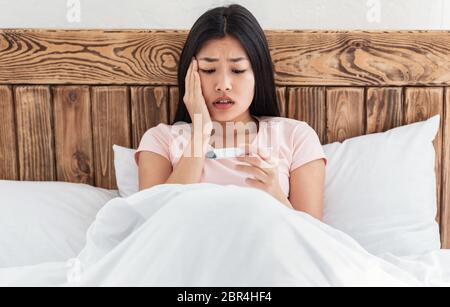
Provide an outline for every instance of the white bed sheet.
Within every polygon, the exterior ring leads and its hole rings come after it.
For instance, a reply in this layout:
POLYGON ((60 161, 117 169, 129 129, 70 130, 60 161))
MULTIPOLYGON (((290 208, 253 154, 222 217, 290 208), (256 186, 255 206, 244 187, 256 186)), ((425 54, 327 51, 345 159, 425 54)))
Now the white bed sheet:
POLYGON ((266 286, 450 286, 450 251, 443 250, 421 255, 398 257, 388 254, 378 257, 370 254, 354 240, 342 232, 332 228, 304 213, 289 209, 267 194, 259 190, 234 186, 221 186, 203 183, 190 185, 160 185, 125 198, 114 198, 102 209, 88 231, 86 246, 77 258, 66 262, 46 263, 34 266, 0 269, 0 285, 5 286, 266 286))

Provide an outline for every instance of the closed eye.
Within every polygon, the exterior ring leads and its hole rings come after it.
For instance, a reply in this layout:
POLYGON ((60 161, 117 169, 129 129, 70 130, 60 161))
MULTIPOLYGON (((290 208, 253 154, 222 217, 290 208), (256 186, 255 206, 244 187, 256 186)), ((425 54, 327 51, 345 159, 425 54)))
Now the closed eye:
POLYGON ((202 72, 209 74, 213 73, 215 70, 212 69, 208 70, 201 69, 202 72))
MULTIPOLYGON (((204 69, 199 69, 203 72, 207 74, 211 74, 215 72, 215 69, 206 70, 204 69)), ((240 74, 245 72, 247 70, 233 70, 233 72, 237 73, 235 74, 240 74)))

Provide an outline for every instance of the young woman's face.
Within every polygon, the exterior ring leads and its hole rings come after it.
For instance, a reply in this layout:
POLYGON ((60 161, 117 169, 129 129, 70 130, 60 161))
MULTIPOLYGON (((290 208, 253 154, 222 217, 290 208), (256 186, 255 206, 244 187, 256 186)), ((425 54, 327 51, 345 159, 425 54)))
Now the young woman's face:
POLYGON ((198 63, 202 91, 211 117, 213 120, 221 122, 247 120, 250 118, 249 107, 254 97, 255 85, 255 79, 251 64, 244 49, 238 40, 231 36, 227 36, 223 38, 210 40, 203 46, 196 56, 198 63), (228 96, 234 103, 225 105, 215 103, 215 101, 224 96, 228 96))

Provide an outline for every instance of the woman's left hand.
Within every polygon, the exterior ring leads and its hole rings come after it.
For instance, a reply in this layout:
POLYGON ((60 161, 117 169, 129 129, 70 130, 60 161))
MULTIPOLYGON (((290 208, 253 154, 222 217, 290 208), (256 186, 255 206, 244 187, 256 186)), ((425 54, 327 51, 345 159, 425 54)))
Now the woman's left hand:
POLYGON ((261 148, 251 151, 249 146, 245 145, 245 154, 236 158, 238 161, 247 163, 250 165, 243 164, 239 164, 234 167, 238 170, 248 173, 251 177, 246 178, 246 182, 252 187, 265 191, 287 206, 292 208, 292 206, 282 190, 279 182, 278 171, 278 159, 272 156, 268 150, 261 148))

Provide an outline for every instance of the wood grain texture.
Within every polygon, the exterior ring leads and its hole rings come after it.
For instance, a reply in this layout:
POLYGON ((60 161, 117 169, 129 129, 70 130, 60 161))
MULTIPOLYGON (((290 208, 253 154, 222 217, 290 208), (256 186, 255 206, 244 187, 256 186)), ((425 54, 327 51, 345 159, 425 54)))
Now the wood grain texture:
POLYGON ((367 116, 367 121, 366 134, 381 132, 383 132, 402 125, 403 119, 403 110, 402 103, 403 105, 402 88, 368 88, 367 91, 366 112, 367 116))
POLYGON ((175 118, 178 104, 179 96, 179 91, 178 87, 170 87, 169 90, 169 117, 170 123, 174 123, 173 122, 175 118))
POLYGON ((91 113, 90 94, 89 86, 59 86, 52 89, 54 106, 55 130, 55 143, 56 161, 57 177, 58 181, 62 181, 89 184, 94 185, 93 160, 92 127, 91 113))
POLYGON ((287 107, 287 117, 306 122, 316 131, 322 144, 326 144, 326 100, 325 102, 326 91, 324 87, 301 87, 297 88, 288 88, 287 93, 288 98, 287 107))
POLYGON ((132 144, 133 148, 137 148, 144 133, 149 129, 161 123, 169 124, 169 95, 167 87, 140 87, 131 87, 131 92, 132 138, 132 144))
MULTIPOLYGON (((177 85, 177 67, 180 55, 189 30, 73 30, 5 29, 0 31, 0 84, 104 84, 177 85)), ((331 86, 362 86, 450 85, 450 31, 312 31, 266 30, 266 34, 275 69, 275 81, 280 86, 326 85, 331 86)))
POLYGON ((450 31, 297 31, 292 31, 267 31, 266 33, 275 67, 275 81, 281 85, 289 85, 370 86, 439 85, 450 84, 450 31))
POLYGON ((364 89, 360 88, 327 88, 326 94, 327 104, 327 133, 326 137, 328 143, 337 142, 341 142, 352 137, 363 135, 365 131, 364 97, 364 89))
MULTIPOLYGON (((406 88, 405 93, 404 125, 420 121, 424 121, 433 116, 439 114, 442 120, 443 116, 443 103, 444 93, 443 88, 406 88)), ((443 121, 441 120, 439 130, 433 142, 436 152, 436 160, 435 169, 436 175, 437 205, 438 209, 437 216, 437 221, 439 221, 442 201, 441 200, 442 195, 440 194, 442 183, 441 184, 442 176, 442 147, 443 125, 443 121)))
POLYGON ((445 94, 444 113, 444 121, 443 125, 444 127, 443 136, 442 171, 442 180, 441 213, 441 220, 440 218, 441 229, 442 247, 450 250, 450 88, 446 88, 445 94))
POLYGON ((111 30, 50 30, 25 29, 21 30, 0 30, 0 83, 47 84, 158 84, 176 84, 177 65, 182 46, 186 38, 187 31, 165 31, 123 30, 119 31, 111 30))
POLYGON ((98 87, 92 87, 91 92, 92 111, 93 133, 94 157, 95 186, 110 189, 117 189, 114 166, 113 144, 131 148, 131 132, 130 113, 129 90, 127 87, 112 86, 110 87, 100 86, 98 87))
POLYGON ((17 126, 18 152, 20 171, 20 180, 35 181, 54 181, 56 177, 55 171, 54 140, 52 122, 52 111, 50 89, 46 86, 17 86, 14 91, 15 95, 17 126))
POLYGON ((0 86, 0 112, 1 116, 0 127, 0 180, 18 180, 19 176, 17 156, 16 129, 15 125, 14 108, 12 89, 8 86, 0 86))
POLYGON ((286 117, 286 103, 287 105, 286 96, 286 88, 284 87, 277 87, 276 90, 277 100, 280 112, 280 116, 285 117, 286 117))

